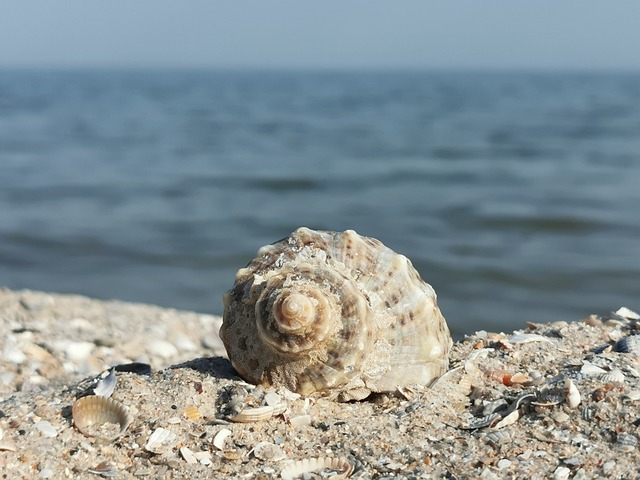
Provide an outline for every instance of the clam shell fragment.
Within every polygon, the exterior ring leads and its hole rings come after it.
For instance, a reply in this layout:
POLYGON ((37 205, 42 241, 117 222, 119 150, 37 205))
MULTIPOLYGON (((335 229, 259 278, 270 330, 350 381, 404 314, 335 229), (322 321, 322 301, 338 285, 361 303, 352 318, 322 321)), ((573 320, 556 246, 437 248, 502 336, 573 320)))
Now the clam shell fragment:
POLYGON ((100 396, 87 396, 79 399, 73 404, 72 411, 73 420, 74 424, 79 431, 85 435, 108 441, 114 440, 123 434, 131 423, 132 418, 127 411, 124 405, 113 399, 100 396))
POLYGON ((339 480, 349 478, 355 466, 346 458, 324 458, 313 458, 296 461, 284 468, 281 473, 282 480, 293 480, 298 478, 302 478, 304 474, 312 472, 336 472, 333 476, 329 473, 326 475, 322 474, 324 478, 330 478, 333 480, 339 480))

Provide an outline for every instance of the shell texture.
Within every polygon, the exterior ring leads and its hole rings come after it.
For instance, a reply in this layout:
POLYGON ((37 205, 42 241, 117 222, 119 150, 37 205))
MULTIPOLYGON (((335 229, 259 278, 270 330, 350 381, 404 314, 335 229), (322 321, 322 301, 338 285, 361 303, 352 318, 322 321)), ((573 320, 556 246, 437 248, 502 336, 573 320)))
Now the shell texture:
POLYGON ((72 408, 73 422, 77 429, 85 435, 90 436, 109 441, 114 440, 123 434, 133 420, 123 405, 115 400, 101 396, 86 396, 76 400, 72 408), (103 432, 100 429, 110 425, 116 427, 103 432))
POLYGON ((259 250, 256 258, 237 273, 234 287, 223 296, 224 316, 220 334, 233 367, 246 380, 255 384, 283 386, 304 396, 319 392, 344 400, 365 398, 372 392, 387 392, 411 384, 426 385, 446 371, 452 340, 446 323, 439 309, 434 289, 422 280, 407 258, 394 252, 375 239, 361 236, 351 230, 343 232, 315 231, 304 227, 298 229, 287 238, 259 250))

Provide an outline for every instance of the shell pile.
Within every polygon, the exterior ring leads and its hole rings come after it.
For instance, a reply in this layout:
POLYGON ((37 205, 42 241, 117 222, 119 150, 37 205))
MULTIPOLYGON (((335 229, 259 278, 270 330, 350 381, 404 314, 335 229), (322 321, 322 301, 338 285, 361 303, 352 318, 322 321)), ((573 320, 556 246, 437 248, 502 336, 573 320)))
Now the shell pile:
POLYGON ((246 380, 254 384, 281 386, 304 395, 320 392, 342 400, 361 399, 373 392, 389 392, 408 385, 427 385, 446 371, 452 342, 447 325, 439 309, 433 288, 422 280, 407 258, 394 252, 375 239, 361 236, 351 230, 343 232, 317 231, 300 227, 287 238, 259 250, 256 258, 237 273, 234 287, 224 295, 224 316, 220 334, 234 368, 246 380))

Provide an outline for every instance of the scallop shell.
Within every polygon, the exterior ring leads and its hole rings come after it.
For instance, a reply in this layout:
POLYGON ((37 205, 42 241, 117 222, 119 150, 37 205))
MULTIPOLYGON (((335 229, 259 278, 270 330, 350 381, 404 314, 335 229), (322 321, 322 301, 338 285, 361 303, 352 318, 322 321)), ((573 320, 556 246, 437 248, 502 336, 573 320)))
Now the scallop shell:
POLYGON ((361 236, 351 230, 343 232, 316 231, 300 227, 287 238, 259 250, 255 259, 245 268, 238 270, 233 288, 224 295, 224 316, 220 334, 233 367, 246 380, 255 384, 283 386, 305 396, 319 391, 343 400, 364 398, 372 392, 389 392, 410 384, 426 385, 446 371, 452 341, 445 321, 438 307, 434 290, 422 280, 407 258, 394 252, 375 239, 361 236))
POLYGON ((85 435, 90 436, 109 441, 114 440, 124 433, 132 421, 132 417, 128 413, 124 405, 110 398, 99 396, 87 396, 79 399, 75 402, 72 408, 73 423, 79 431, 85 435), (108 427, 111 423, 117 430, 108 427))

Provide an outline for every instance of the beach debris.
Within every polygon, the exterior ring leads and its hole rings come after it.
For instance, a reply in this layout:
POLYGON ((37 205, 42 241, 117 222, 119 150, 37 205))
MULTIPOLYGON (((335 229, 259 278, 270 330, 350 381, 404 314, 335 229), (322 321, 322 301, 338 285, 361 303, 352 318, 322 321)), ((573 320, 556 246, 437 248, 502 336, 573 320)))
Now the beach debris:
POLYGON ((300 415, 298 416, 292 417, 289 419, 289 423, 292 427, 297 428, 299 428, 305 426, 311 425, 311 416, 309 415, 300 415))
POLYGON ((198 460, 194 454, 192 450, 185 446, 184 446, 179 449, 180 453, 184 459, 188 464, 194 464, 198 463, 198 460))
POLYGON ((496 446, 509 443, 513 440, 508 430, 498 430, 500 431, 495 431, 488 433, 485 437, 485 442, 490 444, 495 447, 496 446))
POLYGON ((275 462, 285 459, 286 455, 283 449, 279 446, 275 444, 268 442, 264 441, 256 444, 250 452, 257 458, 264 461, 271 461, 275 462))
POLYGON ((613 317, 614 316, 625 320, 640 320, 640 314, 637 313, 633 311, 626 307, 622 307, 617 310, 618 311, 612 312, 613 317))
POLYGON ((261 248, 252 263, 238 271, 234 286, 223 296, 224 314, 220 335, 232 364, 241 377, 251 383, 285 387, 305 396, 318 392, 342 401, 363 399, 373 392, 395 392, 400 387, 417 384, 426 385, 447 370, 452 340, 444 318, 439 310, 433 288, 422 280, 407 258, 394 252, 375 239, 361 236, 351 230, 343 232, 316 231, 300 227, 286 239, 261 248))
POLYGON ((148 439, 144 447, 148 451, 157 454, 162 454, 172 449, 178 442, 178 436, 170 430, 160 427, 155 429, 148 439))
POLYGON ((113 369, 118 372, 122 372, 133 373, 139 375, 150 375, 152 370, 150 365, 146 363, 138 362, 131 362, 131 363, 116 365, 113 369))
POLYGON ((632 434, 624 433, 618 433, 616 439, 617 448, 621 451, 626 452, 631 452, 637 449, 638 443, 638 438, 632 434))
POLYGON ((590 362, 586 361, 584 361, 582 366, 580 370, 580 374, 589 376, 594 375, 602 375, 608 372, 602 368, 599 367, 590 362))
POLYGON ((578 389, 574 383, 570 378, 565 379, 564 387, 565 401, 569 408, 575 408, 579 405, 581 401, 581 397, 578 389))
POLYGON ((600 378, 602 382, 610 384, 623 384, 626 378, 624 374, 621 370, 616 368, 608 372, 603 373, 600 378))
POLYGON ((293 480, 299 478, 304 478, 305 473, 318 472, 322 478, 330 478, 333 480, 340 480, 348 478, 353 471, 354 466, 348 459, 343 457, 339 458, 331 457, 322 457, 318 458, 312 458, 295 461, 283 469, 280 476, 284 480, 293 480))
POLYGON ((222 389, 220 394, 217 400, 218 412, 225 420, 238 423, 249 423, 263 421, 284 413, 287 409, 287 403, 282 400, 282 396, 276 393, 272 390, 266 390, 261 387, 256 388, 252 386, 237 385, 222 389))
POLYGON ((613 351, 623 353, 629 353, 640 357, 640 335, 629 335, 618 340, 613 347, 613 351))
POLYGON ((116 476, 117 470, 115 463, 107 461, 103 461, 94 467, 87 469, 87 472, 109 478, 116 476))
POLYGON ((202 414, 196 406, 189 406, 185 408, 184 413, 185 417, 190 420, 198 420, 202 418, 202 414))
POLYGON ((16 445, 11 441, 7 438, 4 438, 4 431, 1 427, 0 430, 0 451, 16 451, 16 445))
POLYGON ((525 333, 519 333, 512 336, 507 339, 509 343, 513 344, 537 342, 544 342, 553 343, 549 338, 539 334, 525 333))
POLYGON ((115 368, 112 368, 107 376, 98 382, 94 389, 94 394, 98 396, 106 397, 107 398, 111 396, 115 389, 117 382, 117 378, 115 372, 115 368))
POLYGON ((288 406, 283 403, 275 406, 266 406, 254 408, 247 408, 235 415, 227 417, 228 420, 239 423, 249 423, 267 420, 274 416, 284 413, 288 406))
POLYGON ((53 438, 58 435, 58 431, 50 422, 45 420, 42 420, 34 424, 34 428, 38 430, 46 437, 53 438))
POLYGON ((102 440, 111 441, 116 439, 124 433, 132 421, 132 418, 127 411, 123 404, 110 398, 95 395, 82 397, 73 404, 72 410, 73 422, 77 429, 86 436, 95 437, 102 440))
POLYGON ((215 435, 212 442, 215 448, 221 451, 224 450, 225 443, 227 438, 232 435, 232 431, 228 429, 223 428, 215 435))

